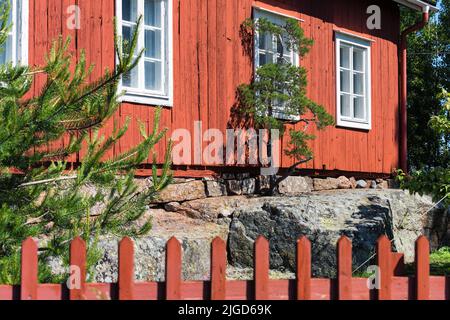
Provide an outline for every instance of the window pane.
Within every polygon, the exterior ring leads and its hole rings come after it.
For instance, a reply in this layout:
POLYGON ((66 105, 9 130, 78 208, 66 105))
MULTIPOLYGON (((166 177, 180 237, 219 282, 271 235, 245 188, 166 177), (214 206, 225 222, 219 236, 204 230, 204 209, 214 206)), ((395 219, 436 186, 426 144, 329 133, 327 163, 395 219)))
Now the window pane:
POLYGON ((271 53, 260 53, 259 56, 259 64, 260 66, 264 65, 268 63, 273 63, 273 54, 271 53))
POLYGON ((259 49, 266 50, 273 50, 273 42, 272 35, 268 33, 265 33, 265 34, 259 37, 259 49))
POLYGON ((341 70, 340 73, 340 82, 341 86, 340 91, 350 93, 350 71, 346 70, 341 70))
POLYGON ((340 67, 346 68, 350 68, 350 48, 346 46, 341 46, 340 51, 340 67))
POLYGON ((357 94, 363 95, 364 93, 364 74, 362 73, 354 73, 353 79, 354 87, 354 93, 357 94))
MULTIPOLYGON (((122 26, 122 34, 124 50, 125 52, 128 51, 127 47, 131 45, 132 38, 131 40, 135 27, 126 26, 122 26)), ((137 54, 138 50, 139 50, 138 45, 135 50, 135 54, 137 54)))
POLYGON ((353 69, 356 71, 364 71, 364 51, 360 49, 354 48, 353 53, 353 69))
POLYGON ((122 20, 133 22, 136 22, 137 18, 137 0, 122 0, 122 20))
POLYGON ((145 6, 144 19, 145 25, 157 27, 161 27, 161 0, 145 0, 145 6))
POLYGON ((355 97, 354 100, 354 117, 358 119, 365 119, 365 108, 364 103, 365 99, 362 97, 355 97))
POLYGON ((145 88, 148 90, 153 90, 157 91, 161 90, 162 86, 161 75, 161 62, 145 61, 145 88))
POLYGON ((350 95, 348 94, 341 94, 340 98, 340 102, 341 116, 347 117, 351 117, 350 108, 350 95))
MULTIPOLYGON (((0 8, 4 8, 2 7, 9 1, 7 0, 0 0, 0 8)), ((12 18, 11 11, 10 12, 7 25, 10 25, 12 21, 12 18)), ((10 8, 10 10, 12 10, 12 0, 9 0, 10 8)))
POLYGON ((122 83, 123 81, 123 86, 127 87, 136 88, 138 87, 138 66, 137 66, 128 73, 123 75, 123 76, 122 83))
MULTIPOLYGON (((5 42, 0 47, 0 64, 5 64, 13 61, 12 53, 13 49, 12 35, 9 35, 5 42)), ((10 13, 8 19, 7 25, 9 25, 13 24, 12 7, 12 3, 13 2, 9 1, 10 5, 10 13)), ((3 7, 4 4, 8 2, 8 0, 0 0, 0 7, 3 7)), ((17 25, 13 25, 12 30, 11 28, 10 33, 13 32, 17 25)))
POLYGON ((122 35, 124 43, 125 41, 129 44, 131 41, 132 32, 132 28, 128 26, 123 26, 122 29, 122 35))
POLYGON ((283 55, 287 54, 287 51, 283 42, 283 39, 281 42, 280 39, 277 39, 276 41, 277 47, 277 51, 278 55, 283 55))
POLYGON ((145 46, 146 50, 145 52, 145 56, 151 58, 160 59, 161 57, 161 31, 159 30, 145 30, 145 46))
POLYGON ((0 48, 0 64, 4 64, 8 63, 12 61, 12 38, 13 37, 9 36, 6 41, 0 48))

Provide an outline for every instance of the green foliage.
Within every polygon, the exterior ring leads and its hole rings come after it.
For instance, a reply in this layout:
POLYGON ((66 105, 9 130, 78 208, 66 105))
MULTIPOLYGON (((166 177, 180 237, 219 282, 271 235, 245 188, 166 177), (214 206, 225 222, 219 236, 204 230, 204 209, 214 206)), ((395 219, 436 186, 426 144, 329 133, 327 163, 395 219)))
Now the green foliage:
MULTIPOLYGON (((108 153, 127 131, 129 120, 120 129, 115 122, 113 132, 105 137, 99 131, 119 107, 117 89, 121 77, 135 67, 144 51, 136 52, 137 31, 129 41, 123 41, 115 35, 116 50, 118 61, 114 71, 107 70, 97 81, 87 83, 93 67, 87 66, 84 53, 74 66, 74 58, 67 51, 70 40, 57 39, 48 54, 44 66, 34 69, 28 67, 9 64, 0 66, 0 194, 0 283, 13 284, 20 282, 20 248, 22 241, 30 236, 40 240, 40 281, 62 281, 65 275, 53 276, 45 263, 49 258, 58 257, 67 267, 70 239, 81 236, 88 244, 87 265, 91 269, 100 256, 97 246, 98 237, 107 234, 136 237, 146 234, 151 229, 151 221, 143 216, 149 203, 171 181, 169 144, 162 172, 158 177, 156 165, 153 169, 153 178, 151 187, 140 190, 134 181, 134 170, 151 155, 156 144, 164 137, 166 130, 159 130, 160 109, 156 110, 153 129, 148 133, 144 125, 140 126, 142 139, 138 144, 127 151, 110 159, 108 153), (46 80, 43 88, 32 97, 30 93, 36 74, 46 80), (85 151, 80 165, 73 169, 69 164, 69 160, 74 159, 82 147, 85 151), (65 144, 60 143, 65 137, 65 144)), ((0 46, 6 39, 3 35, 7 32, 8 8, 4 7, 1 15, 0 46)), ((136 22, 141 25, 141 18, 136 22)))
MULTIPOLYGON (((435 251, 430 254, 430 275, 435 276, 450 276, 450 247, 443 247, 435 251)), ((405 275, 410 276, 414 276, 416 271, 416 267, 414 263, 405 265, 405 275)))
MULTIPOLYGON (((450 167, 446 166, 438 166, 434 167, 426 166, 419 170, 415 170, 409 177, 399 170, 397 179, 401 182, 401 188, 409 189, 411 193, 428 194, 432 195, 435 201, 439 201, 444 198, 444 204, 450 205, 450 167)), ((445 91, 441 94, 442 102, 442 109, 441 113, 432 117, 429 123, 430 127, 440 135, 446 135, 450 134, 450 95, 445 91)), ((443 146, 443 153, 450 153, 450 144, 448 144, 443 146)))
MULTIPOLYGON (((442 134, 428 125, 433 116, 440 114, 441 96, 442 88, 450 92, 450 27, 450 0, 439 0, 440 11, 432 14, 430 23, 424 29, 419 32, 411 34, 408 38, 408 137, 409 163, 412 170, 427 167, 448 167, 450 160, 450 153, 447 147, 450 142, 450 133, 442 134)), ((402 9, 402 30, 421 19, 421 14, 409 9, 402 9)))
POLYGON ((431 168, 415 171, 409 176, 405 175, 402 171, 399 171, 397 178, 400 182, 400 184, 403 189, 408 189, 412 193, 417 193, 421 195, 426 194, 432 195, 435 202, 439 201, 446 196, 448 197, 444 200, 444 204, 450 205, 450 170, 445 168, 435 167, 436 168, 431 168))
POLYGON ((323 106, 317 104, 308 98, 306 94, 307 78, 307 72, 305 68, 293 65, 284 59, 283 50, 293 51, 299 55, 300 59, 308 53, 313 41, 305 37, 303 30, 295 19, 287 19, 285 26, 277 25, 266 19, 262 18, 255 21, 247 19, 243 24, 247 41, 254 41, 250 35, 257 33, 262 36, 269 35, 282 45, 277 55, 276 63, 268 63, 258 67, 253 80, 250 84, 243 84, 239 86, 238 93, 241 112, 253 119, 258 128, 277 129, 284 133, 286 126, 286 120, 305 122, 304 130, 297 130, 291 129, 289 133, 290 138, 289 149, 285 150, 286 154, 300 161, 313 156, 307 142, 316 138, 306 133, 309 124, 315 124, 319 130, 335 123, 332 116, 328 114, 323 106))
MULTIPOLYGON (((432 15, 430 23, 420 32, 411 34, 408 39, 408 128, 409 158, 412 174, 409 176, 400 171, 398 177, 402 187, 409 189, 412 193, 431 194, 436 202, 447 196, 443 204, 450 205, 450 106, 450 97, 448 93, 450 89, 450 28, 450 0, 441 0, 439 2, 440 12, 432 15)), ((420 19, 420 15, 410 10, 402 10, 402 27, 405 28, 420 19)))
POLYGON ((432 116, 430 121, 430 125, 433 130, 440 134, 445 135, 449 135, 450 133, 450 93, 444 90, 441 96, 444 102, 443 103, 443 107, 441 112, 437 115, 432 116))
POLYGON ((436 275, 444 275, 449 276, 450 274, 450 247, 444 247, 434 252, 430 255, 430 260, 431 274, 436 275))

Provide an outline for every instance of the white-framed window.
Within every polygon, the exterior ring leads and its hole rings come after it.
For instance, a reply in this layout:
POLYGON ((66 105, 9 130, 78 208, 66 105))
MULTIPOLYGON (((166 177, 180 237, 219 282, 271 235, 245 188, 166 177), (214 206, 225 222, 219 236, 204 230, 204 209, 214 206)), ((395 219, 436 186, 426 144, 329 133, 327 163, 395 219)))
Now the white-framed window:
POLYGON ((371 41, 337 32, 335 33, 336 45, 336 66, 337 96, 337 125, 344 127, 367 130, 371 130, 371 41))
POLYGON ((0 53, 0 64, 4 64, 9 63, 26 65, 28 62, 28 27, 29 13, 28 9, 29 2, 26 0, 0 0, 2 6, 5 2, 9 1, 10 5, 10 11, 8 24, 12 24, 7 40, 2 46, 0 53))
POLYGON ((125 40, 130 40, 133 31, 136 27, 136 22, 141 14, 143 18, 138 40, 138 51, 145 47, 145 51, 138 65, 128 74, 123 77, 118 90, 127 92, 121 98, 122 101, 132 102, 151 105, 166 106, 172 106, 173 102, 172 27, 172 0, 116 0, 116 13, 118 24, 118 35, 125 40))
MULTIPOLYGON (((255 74, 259 67, 269 63, 277 63, 281 58, 286 62, 299 67, 299 55, 286 44, 287 39, 283 38, 281 39, 270 33, 263 34, 255 33, 254 56, 254 62, 255 74)), ((264 18, 277 25, 282 26, 286 25, 286 20, 291 17, 259 8, 255 8, 253 13, 255 21, 261 18, 264 18)), ((290 115, 283 112, 283 102, 278 105, 274 105, 273 116, 279 119, 290 120, 299 120, 299 116, 290 115)))

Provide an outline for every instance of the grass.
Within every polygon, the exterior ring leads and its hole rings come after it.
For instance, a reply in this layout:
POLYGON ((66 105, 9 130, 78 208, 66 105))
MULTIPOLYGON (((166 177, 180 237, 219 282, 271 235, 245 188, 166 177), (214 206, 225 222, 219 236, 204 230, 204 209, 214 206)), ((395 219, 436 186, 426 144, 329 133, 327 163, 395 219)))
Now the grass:
MULTIPOLYGON (((450 276, 450 247, 444 247, 435 251, 430 254, 430 275, 435 276, 450 276)), ((406 274, 411 276, 415 274, 415 264, 410 264, 405 267, 406 274)))
MULTIPOLYGON (((444 247, 430 254, 430 274, 433 276, 450 276, 450 247, 444 247)), ((405 270, 406 276, 413 276, 415 273, 415 264, 409 264, 405 266, 405 270)), ((372 274, 366 272, 361 270, 352 275, 353 277, 364 278, 369 278, 372 274)))
POLYGON ((431 274, 434 275, 443 275, 450 276, 450 247, 444 247, 439 250, 434 252, 430 255, 430 260, 431 274))

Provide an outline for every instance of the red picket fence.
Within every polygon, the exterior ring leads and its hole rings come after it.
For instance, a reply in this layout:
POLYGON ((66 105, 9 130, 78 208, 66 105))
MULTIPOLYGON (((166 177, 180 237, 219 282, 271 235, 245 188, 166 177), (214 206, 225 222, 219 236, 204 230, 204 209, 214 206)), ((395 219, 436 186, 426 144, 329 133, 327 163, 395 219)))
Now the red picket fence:
POLYGON ((165 282, 134 282, 134 245, 132 239, 124 238, 119 245, 119 254, 118 283, 113 284, 88 283, 84 281, 86 273, 86 245, 82 239, 77 238, 72 241, 70 251, 70 264, 79 267, 82 279, 79 288, 68 290, 65 284, 38 284, 38 252, 36 242, 30 238, 23 242, 22 253, 21 286, 0 286, 0 300, 63 300, 67 299, 80 300, 109 299, 132 300, 247 300, 366 300, 443 300, 450 299, 450 278, 430 276, 429 253, 430 249, 428 240, 423 236, 418 239, 416 245, 416 273, 414 277, 397 277, 395 271, 400 256, 391 252, 391 243, 387 237, 381 236, 377 244, 377 259, 379 268, 381 285, 378 290, 370 290, 367 285, 367 279, 352 277, 352 244, 348 238, 343 237, 338 241, 337 258, 338 269, 336 279, 316 279, 311 277, 311 242, 304 237, 297 241, 297 268, 295 280, 269 280, 269 243, 263 236, 256 239, 254 247, 254 281, 230 281, 226 279, 227 256, 225 242, 219 238, 213 240, 211 250, 211 281, 182 281, 182 250, 179 242, 175 237, 168 241, 166 251, 166 275, 165 282))

